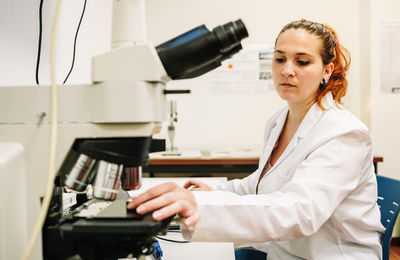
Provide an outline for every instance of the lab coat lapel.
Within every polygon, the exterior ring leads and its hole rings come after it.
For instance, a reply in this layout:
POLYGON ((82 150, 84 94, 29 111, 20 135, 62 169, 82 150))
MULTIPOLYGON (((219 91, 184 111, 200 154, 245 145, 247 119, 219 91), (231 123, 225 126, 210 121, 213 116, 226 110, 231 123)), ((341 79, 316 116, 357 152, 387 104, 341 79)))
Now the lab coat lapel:
POLYGON ((298 138, 296 134, 295 134, 284 151, 276 162, 273 166, 271 170, 279 166, 282 161, 294 150, 297 145, 298 141, 298 138))
POLYGON ((265 148, 259 164, 259 168, 262 169, 265 165, 279 137, 282 130, 287 117, 288 109, 286 109, 282 111, 282 112, 277 118, 271 128, 268 140, 267 140, 265 148))
MULTIPOLYGON (((274 168, 278 167, 281 162, 285 160, 306 137, 311 131, 317 123, 321 117, 323 113, 322 109, 318 105, 316 102, 311 107, 302 121, 300 125, 292 139, 278 160, 273 167, 274 168)), ((329 91, 324 97, 322 101, 323 106, 328 110, 334 103, 333 98, 331 93, 329 91)), ((281 135, 279 131, 278 136, 281 135)))

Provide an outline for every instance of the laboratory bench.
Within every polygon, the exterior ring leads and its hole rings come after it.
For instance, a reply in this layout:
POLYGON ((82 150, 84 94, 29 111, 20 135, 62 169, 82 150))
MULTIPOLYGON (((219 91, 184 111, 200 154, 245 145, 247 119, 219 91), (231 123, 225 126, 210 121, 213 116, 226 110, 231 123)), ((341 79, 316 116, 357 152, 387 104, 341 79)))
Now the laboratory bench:
POLYGON ((150 173, 150 176, 155 173, 194 173, 198 174, 219 173, 249 173, 253 172, 257 169, 258 165, 258 158, 248 158, 234 159, 228 158, 220 159, 169 159, 150 159, 148 166, 144 167, 142 171, 150 173))
MULTIPOLYGON (((180 232, 179 227, 178 230, 171 230, 164 236, 158 236, 157 238, 164 256, 161 258, 167 260, 184 260, 188 259, 195 260, 201 260, 205 259, 210 260, 235 260, 234 251, 234 244, 231 242, 188 242, 186 243, 180 232), (171 240, 180 242, 165 241, 164 239, 171 240)), ((192 178, 184 178, 181 177, 177 178, 143 178, 141 188, 137 190, 133 190, 129 191, 129 195, 132 197, 136 196, 159 184, 167 182, 173 182, 181 186, 182 186, 192 178)), ((226 181, 228 179, 224 177, 214 178, 197 178, 196 179, 205 183, 210 186, 218 185, 218 183, 226 181)), ((138 259, 154 260, 153 256, 146 256, 148 257, 138 259)))
MULTIPOLYGON (((252 153, 245 153, 241 156, 237 154, 225 156, 226 157, 219 155, 214 157, 210 156, 194 156, 193 154, 185 155, 186 154, 178 155, 163 155, 163 153, 157 153, 153 156, 151 155, 147 166, 143 167, 143 172, 148 172, 150 177, 154 177, 156 173, 193 174, 200 176, 207 176, 207 174, 215 173, 224 174, 250 174, 258 168, 259 157, 255 155, 252 153)), ((383 162, 383 158, 378 156, 374 156, 373 161, 376 174, 378 168, 377 163, 383 162)))

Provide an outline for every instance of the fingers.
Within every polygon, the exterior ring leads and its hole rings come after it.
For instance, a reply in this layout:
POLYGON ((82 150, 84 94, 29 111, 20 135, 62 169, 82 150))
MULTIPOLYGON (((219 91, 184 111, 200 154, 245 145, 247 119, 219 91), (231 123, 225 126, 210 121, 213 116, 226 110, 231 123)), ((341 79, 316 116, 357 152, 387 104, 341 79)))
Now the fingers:
POLYGON ((157 221, 167 218, 174 215, 178 213, 183 217, 185 217, 189 216, 193 214, 190 205, 186 202, 182 200, 180 200, 172 203, 158 210, 153 212, 152 217, 157 221))
POLYGON ((178 212, 180 212, 179 215, 185 219, 183 223, 188 228, 195 225, 200 219, 200 215, 198 211, 194 208, 193 208, 185 201, 177 201, 168 206, 156 211, 152 214, 153 218, 157 221, 170 217, 174 215, 178 212))
POLYGON ((178 187, 178 185, 174 183, 170 182, 172 183, 164 183, 151 188, 144 193, 134 198, 128 203, 127 207, 130 208, 135 208, 137 204, 138 205, 139 205, 149 200, 159 196, 172 190, 178 187))
POLYGON ((211 188, 204 183, 200 181, 191 179, 192 180, 190 180, 184 184, 183 188, 189 189, 195 191, 200 191, 211 190, 211 188), (189 188, 192 187, 191 189, 189 188))
POLYGON ((198 187, 194 187, 189 190, 191 191, 204 191, 204 188, 198 187))
POLYGON ((183 186, 186 190, 187 189, 193 185, 191 180, 190 180, 186 182, 183 186))
POLYGON ((177 200, 176 196, 174 193, 170 192, 165 194, 164 194, 153 199, 145 202, 139 205, 136 210, 138 214, 145 214, 152 211, 156 210, 160 208, 165 207, 177 200))
POLYGON ((200 215, 198 211, 197 210, 194 214, 184 220, 183 224, 188 228, 189 228, 197 224, 197 223, 200 219, 201 216, 200 215))
POLYGON ((136 208, 136 212, 141 215, 151 212, 154 220, 159 221, 177 214, 189 220, 185 225, 191 226, 198 222, 200 217, 197 211, 197 206, 196 201, 191 191, 183 188, 174 183, 165 183, 152 188, 137 197, 133 198, 128 204, 128 208, 136 208))
POLYGON ((191 187, 192 186, 202 186, 200 185, 204 183, 201 182, 196 180, 191 179, 185 183, 183 187, 187 189, 191 187))

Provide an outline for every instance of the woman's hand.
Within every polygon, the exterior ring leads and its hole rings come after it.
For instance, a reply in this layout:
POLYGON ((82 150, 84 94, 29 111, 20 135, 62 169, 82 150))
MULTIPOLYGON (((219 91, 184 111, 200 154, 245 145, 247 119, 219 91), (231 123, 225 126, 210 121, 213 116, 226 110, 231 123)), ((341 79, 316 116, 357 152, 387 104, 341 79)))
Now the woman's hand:
POLYGON ((191 179, 192 180, 190 180, 184 184, 184 188, 194 191, 211 191, 211 187, 210 187, 204 183, 200 181, 191 179))
POLYGON ((136 212, 139 214, 145 214, 149 212, 153 212, 152 215, 154 220, 159 221, 174 215, 177 214, 185 219, 183 223, 187 227, 194 226, 200 219, 200 215, 197 209, 197 205, 194 197, 191 191, 181 187, 174 183, 173 182, 161 184, 150 189, 144 193, 132 199, 128 204, 128 209, 136 208, 136 212))

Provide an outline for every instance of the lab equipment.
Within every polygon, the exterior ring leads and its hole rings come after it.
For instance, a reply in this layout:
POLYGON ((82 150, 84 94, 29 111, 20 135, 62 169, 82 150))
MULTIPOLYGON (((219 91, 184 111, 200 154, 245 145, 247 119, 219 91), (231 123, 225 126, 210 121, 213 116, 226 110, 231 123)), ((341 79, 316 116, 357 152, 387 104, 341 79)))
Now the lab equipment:
POLYGON ((173 151, 178 149, 174 146, 175 132, 175 124, 178 120, 177 105, 176 101, 171 100, 169 103, 170 112, 169 115, 168 134, 169 139, 170 143, 170 151, 168 152, 175 152, 173 151))
POLYGON ((154 241, 153 247, 154 245, 155 252, 153 253, 153 257, 157 260, 162 260, 163 252, 157 240, 155 243, 154 241))
MULTIPOLYGON (((161 123, 165 118, 166 105, 165 84, 172 79, 192 78, 203 74, 217 67, 221 62, 241 49, 240 41, 249 35, 241 19, 209 31, 205 26, 201 26, 156 47, 145 41, 132 41, 128 44, 113 44, 115 49, 92 58, 92 85, 74 85, 58 87, 59 107, 57 162, 58 171, 52 201, 42 233, 42 254, 37 247, 33 259, 63 259, 76 254, 86 259, 103 259, 150 254, 154 235, 167 229, 168 221, 156 222, 149 215, 141 216, 126 210, 126 190, 138 189, 141 184, 141 167, 146 164, 152 135, 160 131, 161 123)), ((27 206, 27 233, 31 231, 34 220, 40 209, 39 199, 44 190, 45 182, 46 162, 48 155, 47 143, 50 130, 49 119, 50 111, 49 86, 0 87, 0 142, 18 142, 23 148, 26 170, 24 177, 26 196, 21 204, 27 206)), ((121 6, 123 1, 114 1, 114 24, 122 23, 118 12, 127 12, 121 6)), ((25 243, 26 235, 14 239, 15 250, 25 243)), ((118 37, 124 38, 124 33, 113 33, 113 42, 118 42, 118 37)), ((13 222, 16 215, 9 215, 5 221, 13 222)), ((13 183, 10 176, 6 183, 13 183)))
POLYGON ((26 207, 24 203, 26 194, 24 188, 25 174, 24 151, 22 145, 17 143, 0 143, 0 204, 2 208, 0 212, 0 259, 18 259, 21 253, 24 249, 24 243, 15 243, 15 239, 20 239, 26 237, 26 207), (15 184, 16 185, 10 185, 10 180, 15 184), (13 219, 9 219, 11 215, 13 219))

